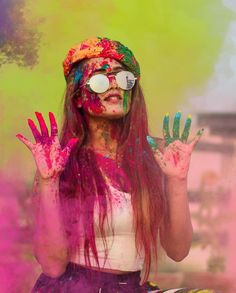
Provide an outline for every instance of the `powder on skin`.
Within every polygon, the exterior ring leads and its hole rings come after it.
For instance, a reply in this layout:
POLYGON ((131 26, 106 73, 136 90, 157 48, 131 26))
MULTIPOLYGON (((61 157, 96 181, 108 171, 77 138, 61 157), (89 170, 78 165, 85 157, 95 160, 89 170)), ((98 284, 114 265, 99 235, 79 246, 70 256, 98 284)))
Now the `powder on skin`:
POLYGON ((127 112, 128 104, 128 95, 129 97, 128 91, 124 91, 123 106, 124 112, 126 113, 127 112))

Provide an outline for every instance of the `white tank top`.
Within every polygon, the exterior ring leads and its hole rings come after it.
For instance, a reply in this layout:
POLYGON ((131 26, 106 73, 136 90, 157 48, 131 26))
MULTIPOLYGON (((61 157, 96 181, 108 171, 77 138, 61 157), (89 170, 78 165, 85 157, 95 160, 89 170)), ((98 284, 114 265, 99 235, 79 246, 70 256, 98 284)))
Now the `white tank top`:
MULTIPOLYGON (((114 230, 114 237, 108 226, 106 230, 107 252, 107 258, 105 261, 105 247, 102 238, 97 235, 96 238, 96 245, 100 267, 109 269, 125 271, 135 271, 142 270, 144 261, 144 255, 137 255, 135 243, 135 233, 133 227, 133 213, 131 199, 131 195, 128 193, 120 191, 110 185, 110 187, 112 198, 112 226, 114 230)), ((84 251, 82 246, 74 257, 72 261, 85 266, 84 251)), ((98 226, 98 205, 95 205, 94 215, 95 231, 99 231, 98 226)), ((98 267, 91 251, 90 256, 91 266, 98 267)), ((111 224, 111 216, 108 216, 109 222, 111 224)), ((108 215, 111 215, 108 209, 108 215)))

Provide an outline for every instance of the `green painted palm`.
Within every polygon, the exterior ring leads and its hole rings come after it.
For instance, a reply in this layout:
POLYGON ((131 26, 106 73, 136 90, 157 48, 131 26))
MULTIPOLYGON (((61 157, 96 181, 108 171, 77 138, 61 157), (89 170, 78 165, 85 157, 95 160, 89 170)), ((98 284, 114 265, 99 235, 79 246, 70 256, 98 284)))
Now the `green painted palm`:
POLYGON ((164 115, 163 125, 164 149, 162 152, 158 149, 158 146, 155 140, 151 137, 147 135, 147 140, 149 144, 154 151, 154 155, 158 164, 162 170, 164 174, 170 177, 174 177, 180 179, 186 178, 188 173, 191 155, 194 148, 200 139, 203 133, 203 129, 199 130, 196 135, 194 139, 189 143, 187 143, 190 131, 191 125, 192 120, 190 115, 187 117, 182 134, 180 134, 180 125, 181 113, 177 112, 174 118, 173 126, 172 131, 172 137, 170 133, 169 120, 169 114, 164 115))

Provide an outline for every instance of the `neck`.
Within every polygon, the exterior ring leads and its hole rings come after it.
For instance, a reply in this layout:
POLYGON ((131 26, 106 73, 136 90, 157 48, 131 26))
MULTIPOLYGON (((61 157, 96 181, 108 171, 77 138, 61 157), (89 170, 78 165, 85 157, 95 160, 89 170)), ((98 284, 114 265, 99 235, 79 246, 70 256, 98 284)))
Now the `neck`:
POLYGON ((120 125, 119 120, 111 120, 100 117, 96 117, 90 116, 87 119, 88 130, 89 130, 87 145, 91 147, 96 151, 103 154, 110 155, 115 155, 117 150, 117 138, 119 137, 120 129, 120 125))

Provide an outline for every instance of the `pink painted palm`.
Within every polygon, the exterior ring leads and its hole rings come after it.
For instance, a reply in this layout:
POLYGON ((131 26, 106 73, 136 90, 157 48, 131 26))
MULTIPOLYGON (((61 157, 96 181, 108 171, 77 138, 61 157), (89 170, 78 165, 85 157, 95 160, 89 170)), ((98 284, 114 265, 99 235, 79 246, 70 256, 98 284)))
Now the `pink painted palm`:
POLYGON ((59 176, 64 169, 72 149, 78 140, 78 138, 71 138, 64 149, 62 149, 58 138, 58 130, 56 121, 53 113, 49 112, 49 115, 51 131, 50 136, 47 126, 43 117, 41 113, 35 112, 37 118, 40 126, 41 132, 38 130, 33 120, 28 119, 28 124, 32 131, 36 143, 34 144, 27 139, 21 134, 17 134, 16 137, 26 145, 32 153, 34 157, 38 170, 40 174, 43 179, 55 178, 59 176))

